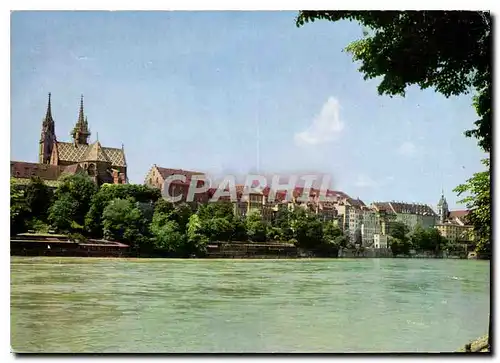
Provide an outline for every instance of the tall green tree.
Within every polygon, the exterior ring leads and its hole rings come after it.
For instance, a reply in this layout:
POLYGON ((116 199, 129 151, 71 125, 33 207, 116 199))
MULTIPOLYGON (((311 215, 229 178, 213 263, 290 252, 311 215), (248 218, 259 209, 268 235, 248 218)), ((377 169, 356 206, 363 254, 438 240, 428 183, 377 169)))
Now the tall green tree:
MULTIPOLYGON (((467 218, 474 227, 478 240, 476 241, 476 251, 487 256, 491 256, 491 220, 490 205, 491 199, 490 190, 491 186, 489 170, 477 173, 462 185, 458 186, 455 190, 460 195, 464 194, 466 195, 460 202, 465 204, 470 211, 467 218)), ((489 160, 483 160, 484 164, 489 168, 489 160)))
POLYGON ((102 218, 103 224, 104 238, 112 240, 116 240, 131 244, 136 244, 142 235, 142 229, 143 218, 140 210, 136 205, 132 199, 120 199, 118 198, 111 201, 106 207, 103 212, 102 218))
POLYGON ((96 184, 86 175, 78 173, 73 175, 65 175, 61 177, 60 182, 55 192, 56 201, 64 198, 67 207, 69 203, 73 204, 72 210, 73 212, 72 219, 75 224, 83 227, 85 223, 85 216, 88 212, 90 208, 92 199, 98 190, 96 184))
POLYGON ((323 227, 321 222, 318 217, 314 214, 307 212, 301 208, 296 208, 292 214, 291 219, 291 227, 295 238, 299 247, 308 248, 315 248, 323 244, 323 227))
POLYGON ((161 198, 161 191, 156 188, 151 188, 145 185, 129 184, 103 184, 92 198, 89 209, 85 217, 85 228, 92 236, 100 237, 103 235, 102 216, 104 210, 108 203, 115 199, 130 199, 139 204, 140 209, 145 208, 140 204, 153 204, 162 199, 161 198))
POLYGON ((17 183, 15 179, 11 178, 10 183, 10 234, 15 235, 19 233, 25 232, 26 228, 26 220, 31 211, 26 200, 25 191, 22 186, 17 183))
POLYGON ((263 222, 262 215, 258 210, 253 210, 247 215, 246 220, 246 228, 248 237, 250 241, 257 242, 265 242, 266 240, 267 225, 263 222))
POLYGON ((49 209, 48 220, 51 225, 59 232, 66 233, 72 232, 75 230, 79 230, 78 226, 79 226, 75 219, 77 219, 79 204, 77 200, 69 193, 62 193, 57 196, 55 201, 49 209))
POLYGON ((389 234, 389 245, 394 255, 402 254, 407 255, 412 247, 411 242, 409 235, 409 230, 408 226, 401 222, 395 221, 390 223, 389 234))
MULTIPOLYGON (((478 116, 473 128, 464 132, 467 137, 476 137, 478 144, 486 153, 491 153, 492 97, 492 42, 491 17, 489 13, 477 11, 300 11, 296 21, 297 27, 317 20, 338 21, 343 20, 356 21, 364 27, 363 38, 352 42, 345 48, 361 65, 359 69, 366 79, 381 78, 378 88, 379 94, 392 96, 399 95, 404 96, 406 88, 411 85, 418 85, 421 89, 432 88, 446 97, 474 92, 473 105, 478 116)), ((476 231, 480 236, 478 250, 490 252, 490 186, 489 179, 490 171, 489 167, 485 172, 476 174, 465 183, 457 187, 456 191, 460 194, 471 194, 463 200, 471 209, 471 220, 476 231)))
POLYGON ((25 190, 26 202, 28 206, 31 211, 31 218, 35 218, 42 221, 46 221, 48 216, 48 210, 52 202, 53 194, 50 188, 38 177, 32 177, 25 190))

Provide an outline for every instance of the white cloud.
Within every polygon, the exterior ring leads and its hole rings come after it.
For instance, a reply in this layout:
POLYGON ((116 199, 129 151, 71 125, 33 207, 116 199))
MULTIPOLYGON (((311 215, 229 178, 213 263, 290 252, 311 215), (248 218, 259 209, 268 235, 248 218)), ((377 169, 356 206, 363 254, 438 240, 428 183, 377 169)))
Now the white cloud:
POLYGON ((398 153, 405 156, 412 156, 416 154, 417 152, 417 147, 412 142, 406 141, 407 142, 403 142, 398 149, 398 153))
POLYGON ((359 175, 355 183, 355 186, 360 187, 366 188, 370 188, 375 187, 379 185, 379 183, 368 176, 364 175, 359 175))
POLYGON ((339 101, 334 97, 330 97, 322 107, 320 114, 315 118, 310 126, 304 131, 295 133, 294 137, 296 145, 315 145, 327 142, 333 140, 337 135, 341 133, 344 128, 344 124, 340 118, 339 112, 340 108, 339 101))

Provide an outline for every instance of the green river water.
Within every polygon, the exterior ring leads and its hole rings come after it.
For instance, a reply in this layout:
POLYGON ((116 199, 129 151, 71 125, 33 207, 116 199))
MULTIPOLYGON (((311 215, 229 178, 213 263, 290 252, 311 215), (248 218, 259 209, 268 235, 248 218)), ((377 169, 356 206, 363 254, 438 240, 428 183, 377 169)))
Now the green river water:
POLYGON ((310 259, 288 260, 217 260, 50 258, 11 257, 11 345, 14 352, 132 352, 136 353, 169 352, 440 352, 455 351, 469 341, 487 333, 489 306, 489 261, 425 259, 310 259))

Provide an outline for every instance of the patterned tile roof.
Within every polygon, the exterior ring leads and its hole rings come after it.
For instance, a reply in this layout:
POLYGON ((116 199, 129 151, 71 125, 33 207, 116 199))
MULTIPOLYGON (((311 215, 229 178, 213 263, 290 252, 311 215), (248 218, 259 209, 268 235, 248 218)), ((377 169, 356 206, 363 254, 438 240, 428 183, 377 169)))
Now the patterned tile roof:
POLYGON ((111 161, 104 151, 98 140, 90 145, 89 146, 84 154, 81 159, 81 161, 99 161, 111 163, 111 161))
POLYGON ((94 155, 94 161, 107 161, 111 162, 112 166, 118 166, 122 167, 126 166, 125 157, 123 150, 119 148, 102 147, 99 142, 88 145, 76 144, 69 142, 57 142, 58 157, 60 161, 64 161, 76 163, 82 161, 84 159, 88 160, 94 155))

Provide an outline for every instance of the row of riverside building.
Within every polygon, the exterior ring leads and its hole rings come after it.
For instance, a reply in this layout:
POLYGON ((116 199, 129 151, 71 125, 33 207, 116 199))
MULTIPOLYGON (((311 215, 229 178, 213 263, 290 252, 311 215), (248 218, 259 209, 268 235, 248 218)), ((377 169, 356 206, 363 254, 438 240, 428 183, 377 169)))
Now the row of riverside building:
MULTIPOLYGON (((270 221, 280 208, 303 208, 317 214, 324 221, 332 220, 340 227, 353 243, 369 247, 386 248, 392 221, 404 222, 412 231, 417 225, 427 228, 437 228, 443 236, 452 242, 466 243, 474 241, 474 235, 471 226, 467 225, 466 218, 468 210, 450 211, 443 193, 438 203, 436 213, 430 206, 423 204, 396 202, 375 202, 367 206, 360 198, 355 199, 340 191, 327 190, 328 201, 319 198, 319 190, 311 188, 308 201, 298 201, 304 189, 296 186, 290 199, 286 200, 286 191, 277 191, 275 201, 269 201, 270 188, 266 188, 260 193, 243 194, 243 185, 237 185, 237 202, 233 202, 235 214, 245 217, 252 210, 259 210, 265 220, 270 221)), ((57 140, 54 120, 52 114, 51 97, 49 93, 48 105, 42 123, 38 163, 15 161, 11 161, 11 176, 19 183, 28 183, 31 177, 39 177, 50 187, 57 186, 59 178, 64 174, 85 173, 99 186, 105 183, 120 184, 128 183, 127 166, 123 144, 121 148, 103 147, 98 140, 89 143, 90 131, 87 118, 84 111, 83 96, 81 98, 77 121, 71 133, 72 138, 71 142, 61 142, 57 140)), ((159 167, 155 164, 151 167, 146 176, 144 184, 156 188, 163 189, 165 180, 168 176, 181 174, 187 177, 185 181, 174 180, 170 185, 170 195, 181 196, 181 201, 186 199, 188 189, 193 175, 204 175, 200 172, 159 167)), ((216 190, 212 188, 195 196, 196 203, 207 203, 216 190)))

